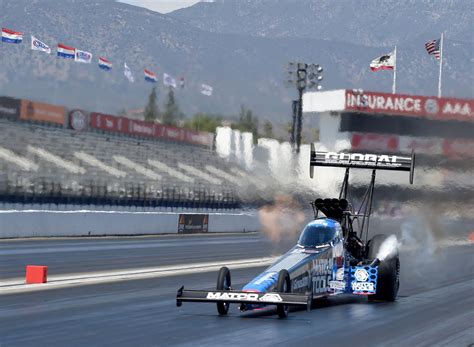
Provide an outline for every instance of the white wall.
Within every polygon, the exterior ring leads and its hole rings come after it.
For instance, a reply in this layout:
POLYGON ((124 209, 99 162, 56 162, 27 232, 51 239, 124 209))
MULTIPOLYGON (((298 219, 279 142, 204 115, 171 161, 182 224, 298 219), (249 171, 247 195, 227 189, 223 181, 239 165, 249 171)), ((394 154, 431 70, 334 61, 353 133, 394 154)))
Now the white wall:
MULTIPOLYGON (((162 234, 167 233, 177 233, 179 213, 163 212, 130 212, 108 211, 61 211, 31 210, 19 211, 12 210, 8 211, 0 211, 0 238, 29 237, 64 236, 102 235, 162 234)), ((258 231, 260 227, 257 212, 250 213, 215 213, 209 214, 209 232, 231 232, 258 231)))

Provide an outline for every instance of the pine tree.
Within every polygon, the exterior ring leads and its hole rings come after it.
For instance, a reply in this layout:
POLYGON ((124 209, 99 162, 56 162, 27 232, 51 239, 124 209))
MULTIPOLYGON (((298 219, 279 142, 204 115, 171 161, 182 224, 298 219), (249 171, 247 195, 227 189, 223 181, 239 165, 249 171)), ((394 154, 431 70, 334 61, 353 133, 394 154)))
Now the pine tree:
POLYGON ((253 111, 246 108, 242 105, 240 110, 239 117, 239 122, 232 127, 239 130, 243 132, 251 132, 253 136, 254 142, 256 143, 259 136, 258 130, 259 126, 259 122, 258 117, 253 115, 253 111))
POLYGON ((154 122, 158 119, 159 119, 160 114, 159 109, 157 102, 156 86, 155 88, 154 86, 149 96, 149 99, 144 111, 144 119, 145 121, 154 122))
POLYGON ((166 125, 176 125, 178 121, 179 118, 182 118, 182 115, 179 109, 179 107, 175 99, 174 91, 172 87, 169 87, 168 98, 168 99, 165 106, 165 110, 162 117, 162 123, 166 125))
POLYGON ((273 138, 273 127, 272 123, 268 120, 266 120, 263 127, 264 129, 264 136, 267 138, 273 138))

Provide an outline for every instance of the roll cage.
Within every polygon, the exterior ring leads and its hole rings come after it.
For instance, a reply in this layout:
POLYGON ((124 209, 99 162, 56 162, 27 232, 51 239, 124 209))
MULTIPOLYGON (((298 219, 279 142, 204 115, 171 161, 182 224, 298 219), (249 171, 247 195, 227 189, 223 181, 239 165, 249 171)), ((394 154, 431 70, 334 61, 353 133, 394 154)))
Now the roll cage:
POLYGON ((321 212, 327 217, 338 221, 341 225, 347 248, 355 258, 362 258, 365 253, 365 248, 367 244, 370 220, 372 209, 375 186, 376 173, 377 169, 402 171, 409 171, 410 175, 410 184, 413 184, 414 172, 415 155, 412 151, 411 157, 405 157, 389 155, 350 153, 319 152, 314 150, 314 145, 311 145, 310 164, 310 177, 313 178, 314 174, 313 167, 318 166, 341 167, 345 167, 345 173, 338 198, 317 199, 311 202, 315 220, 321 212), (371 179, 363 195, 359 208, 357 210, 351 202, 352 198, 349 185, 350 168, 364 168, 372 170, 371 179))

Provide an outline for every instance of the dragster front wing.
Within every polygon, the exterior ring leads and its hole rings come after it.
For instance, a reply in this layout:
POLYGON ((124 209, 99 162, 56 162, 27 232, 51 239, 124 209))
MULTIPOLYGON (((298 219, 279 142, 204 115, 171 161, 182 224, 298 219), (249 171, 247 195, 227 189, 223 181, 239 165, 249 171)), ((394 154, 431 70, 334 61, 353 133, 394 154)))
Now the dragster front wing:
POLYGON ((177 293, 176 302, 178 307, 182 305, 182 302, 216 302, 237 303, 275 305, 281 304, 286 305, 305 306, 310 310, 312 298, 310 294, 283 293, 277 292, 269 292, 263 293, 226 290, 211 290, 207 291, 201 290, 186 290, 182 286, 177 293))

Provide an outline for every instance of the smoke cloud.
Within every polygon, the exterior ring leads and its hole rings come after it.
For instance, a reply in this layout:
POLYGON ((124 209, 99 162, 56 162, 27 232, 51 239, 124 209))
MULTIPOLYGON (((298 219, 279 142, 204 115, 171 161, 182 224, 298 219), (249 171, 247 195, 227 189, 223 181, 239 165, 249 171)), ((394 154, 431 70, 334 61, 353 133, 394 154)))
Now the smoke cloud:
POLYGON ((378 259, 382 261, 396 254, 397 254, 399 246, 401 245, 398 241, 396 236, 394 235, 390 235, 382 244, 380 247, 379 251, 376 256, 378 259))
POLYGON ((292 197, 283 195, 277 195, 273 204, 262 207, 259 211, 259 216, 263 233, 268 236, 271 241, 275 243, 288 240, 294 240, 301 230, 306 219, 305 214, 299 203, 295 201, 292 197))

